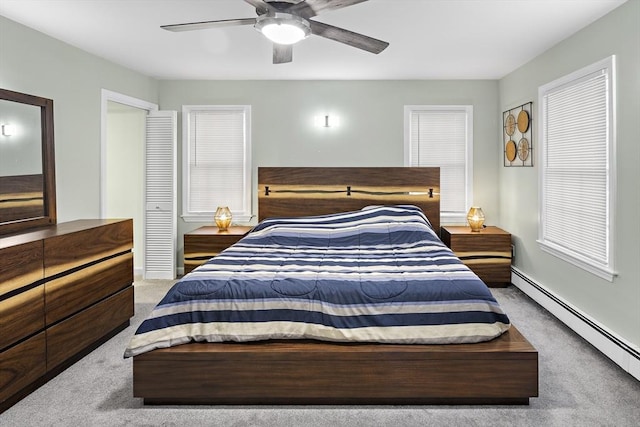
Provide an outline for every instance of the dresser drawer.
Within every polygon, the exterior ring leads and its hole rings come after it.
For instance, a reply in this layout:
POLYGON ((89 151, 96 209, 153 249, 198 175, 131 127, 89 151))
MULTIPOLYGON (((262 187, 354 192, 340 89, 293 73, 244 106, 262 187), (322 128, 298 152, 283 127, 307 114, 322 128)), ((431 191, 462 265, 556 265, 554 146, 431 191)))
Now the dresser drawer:
MULTIPOLYGON (((211 234, 196 234, 193 232, 184 236, 184 247, 185 257, 207 256, 210 258, 218 254, 232 245, 238 242, 250 229, 250 227, 241 227, 230 227, 230 232, 219 232, 216 230, 211 234)), ((202 227, 202 229, 207 229, 212 227, 202 227)))
POLYGON ((211 258, 215 256, 240 240, 250 231, 252 227, 246 226, 232 226, 226 231, 219 231, 217 227, 211 226, 204 226, 192 231, 184 234, 184 274, 187 274, 197 267, 205 263, 211 258))
MULTIPOLYGON (((96 261, 109 256, 128 251, 133 247, 133 220, 123 220, 89 228, 62 234, 46 239, 44 243, 44 261, 45 276, 49 277, 80 266, 96 261)), ((82 221, 71 223, 81 225, 82 221)))
POLYGON ((133 281, 133 254, 130 252, 104 261, 45 283, 46 319, 46 324, 50 325, 75 313, 80 311, 94 303, 103 299, 131 285, 133 281))
POLYGON ((41 285, 4 300, 0 301, 0 349, 3 349, 20 340, 44 328, 44 286, 41 285))
POLYGON ((43 266, 43 244, 41 240, 37 241, 21 244, 0 249, 0 297, 5 294, 40 280, 44 277, 43 266))
POLYGON ((7 399, 46 373, 46 352, 45 333, 42 332, 37 335, 3 352, 0 352, 0 405, 7 399))
POLYGON ((130 286, 118 293, 71 317, 47 329, 47 370, 50 371, 101 339, 121 325, 128 324, 129 320, 134 314, 133 286, 130 286))
POLYGON ((493 234, 483 233, 481 234, 477 234, 457 235, 453 234, 449 236, 449 241, 445 241, 444 235, 442 240, 456 252, 506 252, 511 253, 511 234, 493 234))
POLYGON ((511 282, 511 259, 489 258, 487 259, 475 259, 463 260, 464 263, 485 283, 490 286, 500 284, 507 284, 511 282))

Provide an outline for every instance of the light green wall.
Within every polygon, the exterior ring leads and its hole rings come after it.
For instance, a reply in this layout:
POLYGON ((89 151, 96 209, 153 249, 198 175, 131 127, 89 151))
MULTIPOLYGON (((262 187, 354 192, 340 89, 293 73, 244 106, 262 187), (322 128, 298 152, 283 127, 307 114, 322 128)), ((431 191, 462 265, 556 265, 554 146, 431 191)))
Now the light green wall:
POLYGON ((107 89, 151 102, 157 103, 157 81, 85 52, 0 16, 0 87, 48 98, 54 99, 54 120, 58 219, 60 222, 82 218, 96 218, 100 216, 100 151, 101 89, 107 89))
MULTIPOLYGON (((612 283, 599 278, 540 250, 536 242, 538 230, 538 166, 531 168, 500 168, 500 224, 513 234, 517 245, 515 265, 538 283, 571 303, 603 325, 640 347, 640 223, 637 216, 640 211, 640 145, 638 137, 638 125, 640 121, 640 0, 631 0, 502 79, 499 84, 500 111, 532 100, 538 106, 537 91, 539 86, 611 55, 616 55, 617 65, 616 85, 617 108, 617 186, 614 223, 615 227, 615 268, 619 274, 612 283)), ((539 142, 539 137, 534 126, 534 148, 539 142)), ((537 110, 533 118, 536 127, 537 110)))
MULTIPOLYGON (((472 104, 474 108, 474 175, 475 203, 483 207, 490 223, 499 225, 512 232, 517 245, 516 266, 532 278, 636 345, 640 344, 640 228, 637 217, 640 207, 639 173, 640 151, 636 128, 640 118, 640 0, 630 0, 622 6, 499 81, 157 81, 93 56, 0 16, 0 87, 54 99, 55 119, 58 212, 60 221, 99 216, 100 154, 100 92, 103 88, 158 104, 164 109, 180 110, 183 104, 251 104, 253 109, 253 149, 254 187, 256 166, 324 166, 398 166, 403 164, 403 106, 407 104, 472 104), (528 168, 502 168, 501 111, 532 100, 537 106, 537 87, 612 54, 617 54, 617 101, 618 185, 616 209, 616 267, 619 275, 613 283, 606 282, 540 251, 536 243, 538 167, 528 168), (336 129, 313 128, 313 117, 327 112, 341 116, 341 126, 336 129)), ((179 247, 184 232, 200 225, 179 220, 179 247)), ((538 138, 534 127, 534 145, 538 138)))
MULTIPOLYGON (((225 104, 247 104, 252 106, 252 145, 253 187, 256 187, 257 166, 404 166, 404 124, 403 111, 404 105, 419 104, 457 104, 474 105, 474 203, 481 205, 490 223, 496 224, 498 217, 498 172, 501 159, 500 148, 496 143, 499 137, 498 90, 497 81, 160 81, 160 108, 181 111, 182 105, 225 104), (314 117, 327 113, 339 116, 341 125, 336 128, 318 128, 314 126, 314 117)), ((198 223, 185 223, 180 219, 178 223, 178 240, 180 248, 184 233, 204 224, 198 223)), ((179 188, 181 188, 181 169, 179 165, 179 188)), ((256 213, 256 194, 252 210, 256 213)))
MULTIPOLYGON (((483 206, 490 223, 498 219, 498 181, 499 149, 494 142, 498 138, 497 81, 158 81, 131 71, 80 50, 0 16, 0 87, 54 99, 58 210, 59 221, 100 216, 100 131, 101 89, 106 89, 160 105, 161 109, 181 110, 184 104, 251 104, 253 117, 253 165, 254 187, 257 166, 359 166, 399 166, 403 164, 403 106, 407 104, 470 104, 474 106, 474 168, 475 203, 483 206), (313 126, 313 117, 327 113, 340 115, 342 125, 336 129, 318 129, 313 126)), ((200 225, 179 220, 178 242, 181 251, 183 233, 200 225)))

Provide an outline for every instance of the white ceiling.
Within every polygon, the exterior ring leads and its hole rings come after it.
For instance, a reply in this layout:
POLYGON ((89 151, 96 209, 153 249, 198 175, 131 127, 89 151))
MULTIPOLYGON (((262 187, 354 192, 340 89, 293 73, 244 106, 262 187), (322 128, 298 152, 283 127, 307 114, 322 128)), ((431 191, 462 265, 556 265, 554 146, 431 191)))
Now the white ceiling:
POLYGON ((251 26, 245 26, 174 33, 159 29, 160 25, 199 21, 256 17, 255 10, 242 0, 0 0, 0 14, 84 50, 149 76, 167 79, 499 79, 620 5, 627 0, 373 0, 321 14, 313 19, 390 42, 390 46, 380 54, 376 55, 313 35, 295 46, 293 63, 275 65, 271 63, 271 44, 251 26))

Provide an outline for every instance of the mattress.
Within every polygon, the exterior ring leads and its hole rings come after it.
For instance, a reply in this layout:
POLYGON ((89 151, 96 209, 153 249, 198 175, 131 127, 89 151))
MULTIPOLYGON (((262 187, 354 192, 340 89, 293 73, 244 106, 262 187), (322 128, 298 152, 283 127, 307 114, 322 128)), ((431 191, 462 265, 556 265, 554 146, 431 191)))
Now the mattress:
POLYGON ((318 216, 265 219, 238 242, 179 280, 139 327, 125 351, 126 358, 159 348, 165 348, 191 342, 254 341, 272 339, 310 339, 339 342, 367 342, 405 344, 450 344, 488 341, 504 333, 510 326, 510 321, 485 284, 442 243, 421 210, 414 206, 374 206, 358 211, 318 216))

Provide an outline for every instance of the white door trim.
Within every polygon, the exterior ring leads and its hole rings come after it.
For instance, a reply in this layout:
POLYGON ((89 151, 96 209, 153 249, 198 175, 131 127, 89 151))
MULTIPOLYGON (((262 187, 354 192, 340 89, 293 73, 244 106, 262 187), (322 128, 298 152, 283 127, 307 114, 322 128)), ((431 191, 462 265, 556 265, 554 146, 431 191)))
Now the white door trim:
POLYGON ((101 89, 101 126, 100 149, 100 218, 106 218, 106 163, 107 141, 107 130, 108 102, 111 101, 137 108, 149 111, 158 111, 158 105, 150 102, 112 91, 105 89, 101 89))

